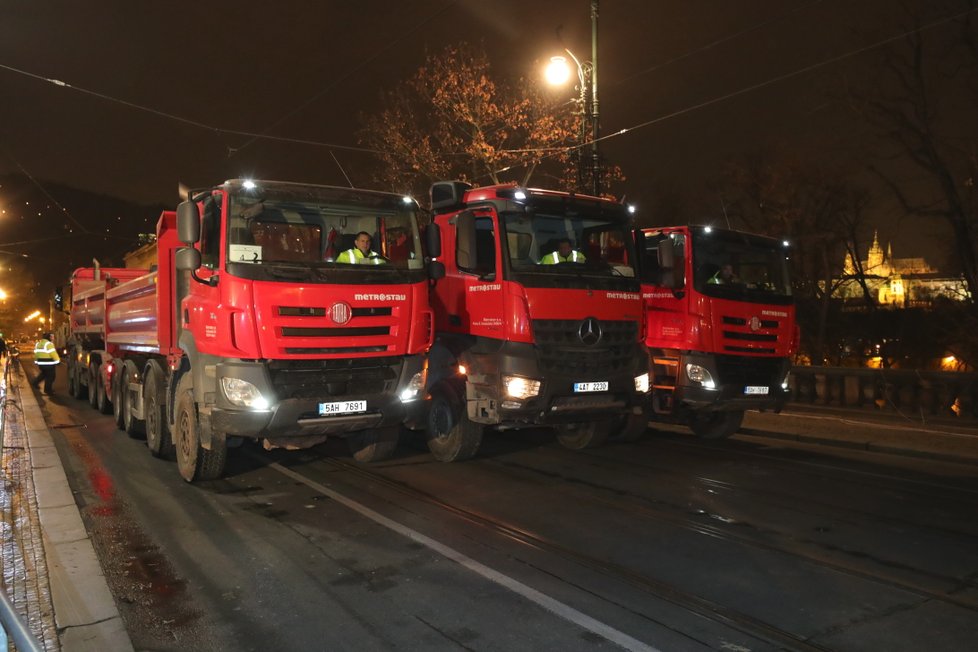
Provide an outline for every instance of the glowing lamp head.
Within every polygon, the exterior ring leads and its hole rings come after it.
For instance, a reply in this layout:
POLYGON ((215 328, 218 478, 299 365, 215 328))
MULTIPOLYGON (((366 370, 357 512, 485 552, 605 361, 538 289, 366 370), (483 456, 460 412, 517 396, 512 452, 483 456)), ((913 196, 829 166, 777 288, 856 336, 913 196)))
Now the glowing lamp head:
POLYGON ((547 83, 556 86, 566 84, 570 78, 571 70, 566 58, 562 56, 555 56, 551 58, 545 70, 545 76, 547 83))

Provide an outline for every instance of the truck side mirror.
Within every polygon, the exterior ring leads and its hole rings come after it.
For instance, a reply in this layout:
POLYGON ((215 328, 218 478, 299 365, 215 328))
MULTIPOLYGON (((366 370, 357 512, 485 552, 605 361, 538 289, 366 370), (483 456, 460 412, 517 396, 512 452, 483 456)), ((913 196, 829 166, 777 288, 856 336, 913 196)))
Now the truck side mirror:
POLYGON ((219 276, 215 274, 205 279, 198 276, 197 271, 202 265, 201 252, 195 248, 191 247, 185 247, 177 250, 175 257, 175 266, 177 270, 184 271, 189 271, 191 276, 196 282, 213 287, 217 285, 219 276))
POLYGON ((200 251, 192 247, 185 247, 178 250, 175 256, 175 263, 176 269, 183 271, 189 271, 194 272, 200 268, 202 263, 200 251))
POLYGON ((429 280, 438 280, 445 277, 446 273, 446 269, 444 263, 437 261, 432 261, 427 264, 429 280))
MULTIPOLYGON (((201 223, 199 214, 196 203, 189 201, 184 201, 179 204, 177 208, 177 233, 179 241, 185 244, 190 245, 197 243, 200 239, 201 229, 201 223)), ((198 262, 197 269, 201 265, 198 262)))
POLYGON ((434 259, 442 255, 442 247, 440 231, 440 227, 436 224, 432 222, 425 229, 425 242, 428 255, 434 259))

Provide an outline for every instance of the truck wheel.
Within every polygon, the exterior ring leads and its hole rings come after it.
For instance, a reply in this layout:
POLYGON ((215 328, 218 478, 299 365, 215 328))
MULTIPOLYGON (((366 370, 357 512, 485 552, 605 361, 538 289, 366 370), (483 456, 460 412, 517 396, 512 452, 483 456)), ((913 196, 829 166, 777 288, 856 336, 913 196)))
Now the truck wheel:
POLYGON ((97 365, 91 365, 88 369, 88 398, 90 405, 94 408, 98 408, 97 388, 98 384, 98 369, 97 365))
POLYGON ((461 397, 456 389, 443 385, 435 388, 432 392, 432 398, 428 416, 426 432, 428 447, 434 458, 442 462, 454 462, 469 459, 476 455, 481 444, 484 430, 484 426, 469 420, 461 397))
POLYGON ((200 443, 200 427, 193 395, 191 375, 187 372, 178 384, 174 435, 178 470, 185 481, 192 482, 199 480, 212 480, 218 478, 223 473, 227 456, 227 447, 223 443, 208 450, 203 448, 200 443))
POLYGON ((73 365, 69 365, 67 369, 67 377, 68 391, 69 395, 75 398, 81 398, 80 393, 80 382, 78 377, 76 368, 73 365))
POLYGON ((357 462, 370 463, 382 461, 391 457, 396 449, 399 439, 400 425, 391 426, 349 433, 346 437, 351 454, 357 462))
POLYGON ((171 458, 173 451, 173 446, 169 429, 165 416, 165 407, 164 386, 162 372, 151 366, 147 372, 144 390, 144 406, 146 438, 147 445, 152 455, 159 458, 171 458))
POLYGON ((96 376, 96 407, 101 414, 109 414, 113 413, 113 406, 106 392, 104 384, 98 376, 96 376))
POLYGON ((593 422, 562 424, 557 426, 556 438, 561 445, 572 450, 580 450, 597 447, 604 443, 610 435, 613 427, 613 422, 605 421, 593 422))
POLYGON ((111 383, 111 395, 112 411, 115 422, 118 429, 124 430, 126 406, 124 396, 125 368, 123 367, 116 371, 111 383))
POLYGON ((741 426, 744 416, 744 411, 717 411, 693 414, 690 420, 690 427, 697 436, 704 439, 723 439, 732 436, 741 426))
MULTIPOLYGON (((145 433, 145 421, 139 419, 134 417, 132 411, 132 407, 129 403, 128 398, 128 387, 130 379, 130 374, 127 369, 122 376, 121 387, 121 398, 124 405, 123 414, 123 428, 128 435, 132 438, 142 438, 145 433)), ((144 415, 145 413, 145 403, 144 405, 144 415)))
POLYGON ((612 436, 612 440, 620 442, 634 442, 640 440, 646 432, 648 427, 648 418, 644 412, 639 415, 630 414, 624 417, 617 430, 612 436))

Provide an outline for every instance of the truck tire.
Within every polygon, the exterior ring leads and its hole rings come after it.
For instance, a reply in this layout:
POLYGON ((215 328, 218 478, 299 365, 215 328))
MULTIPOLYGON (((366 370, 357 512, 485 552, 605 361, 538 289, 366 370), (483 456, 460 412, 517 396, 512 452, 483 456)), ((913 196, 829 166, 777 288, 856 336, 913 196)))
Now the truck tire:
POLYGON ((90 404, 93 408, 98 409, 97 389, 98 383, 98 368, 97 364, 93 364, 88 367, 88 399, 90 404))
POLYGON ((68 382, 68 391, 71 396, 77 399, 82 399, 86 398, 86 388, 81 382, 81 375, 84 371, 76 365, 69 365, 68 368, 67 378, 68 382))
POLYGON ((111 390, 111 396, 112 412, 114 420, 118 429, 124 430, 126 405, 124 398, 125 367, 123 366, 116 371, 110 384, 111 390))
POLYGON ((154 457, 168 459, 173 457, 173 446, 165 412, 165 397, 164 393, 165 385, 163 374, 155 363, 151 363, 147 369, 144 390, 144 405, 146 441, 150 452, 154 457))
POLYGON ((600 446, 608 439, 614 426, 614 421, 599 421, 597 422, 590 422, 563 424, 558 425, 556 429, 556 438, 561 445, 571 450, 581 450, 600 446))
POLYGON ((391 457, 396 449, 399 439, 400 425, 396 425, 349 433, 346 437, 351 454, 357 462, 370 463, 382 461, 391 457))
POLYGON ((646 432, 648 427, 648 420, 647 416, 644 412, 639 415, 630 414, 624 417, 617 429, 611 436, 612 440, 619 442, 634 442, 640 440, 646 432))
POLYGON ((175 416, 174 437, 178 470, 185 481, 211 480, 219 478, 223 472, 227 457, 227 447, 223 442, 209 450, 202 448, 200 441, 200 426, 193 394, 191 374, 188 372, 181 378, 177 387, 175 416))
MULTIPOLYGON (((123 412, 123 430, 132 438, 141 439, 145 434, 145 421, 137 418, 133 416, 132 407, 129 401, 129 392, 128 387, 131 374, 129 369, 125 369, 120 383, 121 389, 121 400, 124 405, 123 412)), ((144 405, 144 415, 145 413, 145 403, 144 405)))
POLYGON ((732 436, 741 426, 744 416, 744 411, 716 411, 710 412, 696 413, 691 416, 689 424, 694 434, 703 439, 723 439, 732 436))
POLYGON ((106 392, 105 385, 97 375, 96 380, 96 409, 102 414, 109 414, 113 413, 113 406, 109 397, 106 392))
POLYGON ((476 455, 481 444, 485 426, 469 420, 459 389, 447 384, 436 385, 431 393, 432 397, 427 422, 426 433, 428 448, 436 460, 443 462, 455 462, 469 459, 476 455))

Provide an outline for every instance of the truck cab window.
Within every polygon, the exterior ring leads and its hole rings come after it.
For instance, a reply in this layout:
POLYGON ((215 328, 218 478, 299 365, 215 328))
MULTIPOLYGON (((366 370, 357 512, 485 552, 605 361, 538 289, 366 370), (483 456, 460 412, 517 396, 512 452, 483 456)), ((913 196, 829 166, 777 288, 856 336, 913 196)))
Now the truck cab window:
POLYGON ((482 276, 487 276, 496 273, 496 247, 495 230, 492 218, 488 217, 475 217, 474 222, 474 242, 464 243, 460 240, 457 244, 457 253, 459 264, 459 269, 482 276))
POLYGON ((201 225, 201 237, 200 248, 202 265, 210 269, 217 269, 219 263, 220 249, 221 208, 220 195, 212 195, 204 201, 201 225))

